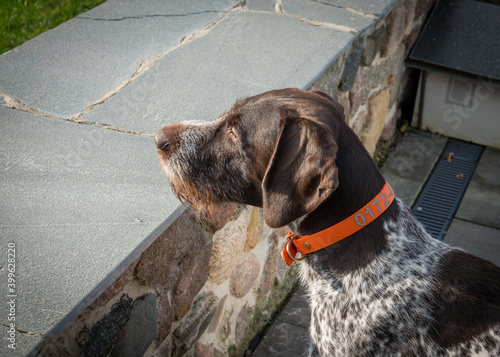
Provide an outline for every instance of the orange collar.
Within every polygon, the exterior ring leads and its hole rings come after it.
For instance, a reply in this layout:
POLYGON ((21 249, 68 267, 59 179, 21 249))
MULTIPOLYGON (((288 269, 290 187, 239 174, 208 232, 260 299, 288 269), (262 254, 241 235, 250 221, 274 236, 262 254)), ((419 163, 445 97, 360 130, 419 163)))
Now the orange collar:
POLYGON ((292 265, 293 261, 297 262, 301 260, 308 254, 327 247, 336 243, 350 236, 368 225, 381 215, 391 204, 395 198, 394 192, 387 181, 381 191, 369 202, 359 210, 347 218, 335 225, 312 235, 298 236, 290 231, 287 238, 287 242, 281 253, 282 259, 288 266, 292 265), (298 251, 303 255, 299 258, 295 258, 298 251))

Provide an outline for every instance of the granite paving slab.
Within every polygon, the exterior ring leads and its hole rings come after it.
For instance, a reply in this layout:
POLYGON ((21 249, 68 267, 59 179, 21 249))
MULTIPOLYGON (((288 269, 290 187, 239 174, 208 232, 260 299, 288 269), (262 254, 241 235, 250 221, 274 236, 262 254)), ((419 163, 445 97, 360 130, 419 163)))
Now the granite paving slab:
POLYGON ((271 327, 262 340, 260 344, 252 355, 252 357, 268 357, 273 356, 277 357, 286 356, 305 356, 309 346, 309 330, 304 327, 291 324, 278 320, 271 326, 271 327))
MULTIPOLYGON (((126 18, 121 21, 101 21, 83 18, 75 18, 51 30, 0 56, 0 91, 39 111, 56 116, 67 118, 73 117, 114 90, 127 81, 136 73, 143 61, 173 48, 179 44, 184 37, 192 34, 223 15, 222 12, 209 11, 189 14, 185 16, 151 16, 126 18)), ((148 2, 141 2, 142 13, 153 12, 157 9, 148 2)), ((130 10, 139 7, 139 3, 132 3, 123 8, 130 10)), ((223 1, 220 10, 230 8, 227 1, 223 1)), ((173 7, 174 13, 190 9, 177 8, 173 7)), ((99 8, 93 12, 97 17, 101 12, 99 8)), ((105 3, 105 9, 112 6, 105 3)), ((210 8, 216 8, 215 3, 210 8)))
POLYGON ((38 344, 42 341, 42 338, 39 336, 28 335, 20 333, 15 333, 15 341, 14 345, 6 338, 11 338, 10 327, 0 326, 0 333, 2 337, 2 343, 0 343, 0 356, 25 356, 38 344))
MULTIPOLYGON (((16 328, 31 334, 44 334, 64 319, 74 318, 114 280, 165 228, 179 213, 179 203, 171 193, 167 182, 158 166, 153 139, 148 136, 134 135, 0 107, 0 145, 2 149, 0 156, 0 213, 0 243, 5 249, 10 242, 16 244, 16 291, 18 298, 16 328)), ((7 325, 8 305, 0 304, 1 323, 7 325)), ((0 281, 6 281, 6 269, 1 269, 0 281)), ((7 296, 4 283, 1 287, 2 296, 7 296)))
POLYGON ((308 297, 306 292, 303 287, 299 287, 299 289, 295 292, 293 296, 287 304, 285 309, 280 314, 277 319, 281 321, 303 327, 307 329, 309 328, 310 320, 310 311, 308 303, 308 297))
POLYGON ((216 118, 231 107, 239 97, 253 95, 275 88, 296 87, 307 89, 352 40, 354 35, 333 29, 312 26, 290 17, 276 14, 232 11, 204 36, 188 43, 163 57, 157 64, 132 82, 117 94, 80 118, 90 122, 106 122, 129 130, 150 133, 167 124, 188 120, 204 120, 216 118))
POLYGON ((321 0, 321 3, 327 4, 338 7, 350 9, 361 12, 366 15, 373 15, 373 17, 380 18, 384 17, 385 15, 389 13, 397 2, 397 0, 368 1, 364 0, 321 0))
POLYGON ((395 151, 391 153, 385 163, 381 166, 381 171, 386 179, 391 185, 399 197, 409 206, 412 204, 420 189, 422 184, 426 179, 434 165, 438 159, 446 144, 447 138, 442 136, 416 130, 409 128, 405 135, 397 145, 395 151))
POLYGON ((350 32, 355 33, 363 33, 374 27, 375 22, 369 17, 358 14, 340 7, 330 5, 323 3, 311 1, 312 2, 306 2, 299 0, 282 0, 283 10, 286 13, 308 19, 331 24, 350 32))
POLYGON ((107 20, 118 20, 130 18, 155 17, 186 17, 194 14, 209 13, 213 12, 218 13, 223 13, 238 5, 241 2, 237 0, 213 0, 209 1, 203 0, 177 1, 153 0, 144 1, 142 0, 128 0, 125 2, 122 0, 109 0, 104 3, 78 16, 80 18, 98 19, 107 20))
POLYGON ((485 226, 471 222, 465 221, 458 219, 454 219, 444 239, 444 242, 452 246, 461 248, 473 254, 490 261, 499 266, 500 266, 500 230, 495 228, 485 226))
POLYGON ((483 225, 500 229, 500 150, 490 148, 486 148, 482 155, 471 181, 464 196, 457 212, 456 217, 463 220, 475 222, 483 225))

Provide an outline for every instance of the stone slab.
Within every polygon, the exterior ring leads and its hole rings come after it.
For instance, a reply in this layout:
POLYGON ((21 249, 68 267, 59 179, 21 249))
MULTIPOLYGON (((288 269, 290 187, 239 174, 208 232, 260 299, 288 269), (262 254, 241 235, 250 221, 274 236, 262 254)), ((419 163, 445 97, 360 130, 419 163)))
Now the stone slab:
POLYGON ((179 1, 150 0, 146 2, 139 0, 128 0, 125 2, 122 0, 107 0, 106 2, 78 16, 80 18, 84 18, 108 20, 118 20, 130 18, 173 17, 187 17, 194 15, 205 13, 220 13, 218 16, 236 6, 241 2, 234 0, 215 0, 209 1, 201 0, 179 1))
POLYGON ((308 298, 307 294, 304 289, 305 288, 300 287, 295 293, 279 316, 278 320, 303 327, 307 329, 309 328, 311 318, 311 314, 308 302, 308 298))
POLYGON ((373 15, 374 17, 381 18, 390 12, 395 5, 399 0, 381 0, 377 1, 355 0, 323 0, 320 2, 334 6, 343 8, 352 9, 360 12, 367 15, 373 15))
MULTIPOLYGON (((52 327, 68 317, 69 312, 77 314, 101 292, 114 281, 113 274, 118 275, 138 256, 143 249, 164 230, 165 219, 178 211, 179 203, 169 190, 168 181, 162 174, 157 162, 155 146, 151 137, 129 134, 32 114, 0 107, 0 143, 2 150, 0 157, 0 182, 0 213, 0 245, 7 248, 8 243, 16 243, 16 292, 19 299, 17 328, 30 333, 46 334, 52 327)), ((7 304, 0 304, 1 323, 7 324, 7 304)), ((6 282, 6 269, 1 269, 0 279, 6 282)), ((5 283, 0 289, 3 296, 7 295, 5 283)), ((3 267, 6 256, 0 262, 3 267)))
POLYGON ((42 341, 42 338, 39 336, 28 335, 24 333, 17 332, 15 335, 15 344, 12 349, 8 346, 12 343, 5 338, 10 337, 9 328, 4 326, 0 326, 0 333, 2 337, 0 345, 0 356, 18 357, 25 356, 42 341))
POLYGON ((411 129, 408 129, 405 135, 397 145, 395 150, 389 157, 382 167, 382 173, 412 181, 419 184, 423 183, 429 174, 443 149, 447 141, 445 137, 411 129))
MULTIPOLYGON (((149 16, 125 18, 120 21, 108 20, 104 21, 80 18, 75 18, 51 30, 0 56, 0 91, 41 112, 65 118, 73 117, 130 79, 139 68, 142 62, 151 57, 169 50, 178 45, 182 39, 222 16, 222 12, 202 11, 184 16, 149 16)), ((155 11, 142 2, 142 14, 155 11)), ((220 8, 225 10, 229 7, 224 0, 220 8)), ((118 6, 112 6, 105 3, 105 8, 118 6)), ((134 8, 139 7, 138 3, 134 3, 134 8)), ((100 13, 97 9, 95 16, 100 13)))
POLYGON ((391 185, 397 197, 401 199, 408 207, 411 207, 415 199, 420 191, 421 185, 419 182, 393 175, 384 173, 384 171, 382 168, 382 173, 387 182, 391 185))
POLYGON ((444 239, 444 242, 452 246, 461 248, 473 254, 490 261, 499 266, 500 266, 500 230, 469 222, 458 219, 454 219, 444 239))
POLYGON ((357 14, 340 7, 333 6, 323 3, 311 1, 312 2, 306 2, 299 0, 282 0, 283 10, 285 13, 307 19, 336 25, 340 27, 344 27, 346 31, 350 31, 354 33, 363 33, 374 27, 374 21, 368 17, 357 14))
POLYGON ((82 117, 88 122, 107 122, 130 130, 150 133, 167 124, 188 120, 204 120, 216 118, 231 107, 237 98, 257 94, 267 90, 286 87, 296 87, 307 89, 353 39, 353 34, 309 25, 288 16, 275 14, 234 11, 230 13, 204 36, 188 43, 163 57, 157 64, 135 80, 117 94, 82 117))
POLYGON ((465 220, 500 229, 500 150, 490 148, 486 148, 482 155, 471 181, 464 196, 455 217, 465 220))
POLYGON ((252 355, 252 357, 267 357, 271 356, 276 357, 301 356, 305 356, 309 345, 309 330, 303 327, 277 320, 263 338, 260 344, 252 355))

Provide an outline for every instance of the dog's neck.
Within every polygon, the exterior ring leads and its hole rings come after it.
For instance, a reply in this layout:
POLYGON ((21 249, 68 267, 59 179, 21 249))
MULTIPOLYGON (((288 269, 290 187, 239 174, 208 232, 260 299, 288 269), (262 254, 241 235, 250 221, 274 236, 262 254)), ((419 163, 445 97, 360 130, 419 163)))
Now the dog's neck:
MULTIPOLYGON (((385 180, 371 157, 355 136, 349 140, 342 140, 343 143, 349 142, 352 146, 348 147, 339 145, 338 154, 336 164, 339 174, 339 186, 316 210, 290 224, 291 230, 298 235, 310 235, 335 225, 363 207, 379 193, 384 184, 385 180)), ((349 237, 331 246, 311 254, 316 254, 315 262, 340 274, 345 273, 369 264, 386 246, 386 241, 384 234, 383 222, 397 212, 397 205, 391 205, 383 215, 366 227, 349 237)), ((342 135, 356 136, 352 131, 347 130, 342 135)), ((306 258, 306 263, 310 259, 306 258)))

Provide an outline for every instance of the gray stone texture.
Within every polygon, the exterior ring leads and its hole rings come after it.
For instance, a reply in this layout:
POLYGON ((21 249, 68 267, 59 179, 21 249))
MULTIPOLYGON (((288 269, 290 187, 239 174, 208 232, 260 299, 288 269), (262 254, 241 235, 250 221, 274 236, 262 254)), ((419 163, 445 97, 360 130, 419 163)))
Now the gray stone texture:
POLYGON ((385 23, 381 23, 383 24, 379 25, 365 37, 365 44, 361 58, 361 65, 367 67, 371 66, 372 63, 378 53, 379 53, 383 43, 385 42, 386 32, 386 28, 385 23))
MULTIPOLYGON (((40 343, 43 341, 41 336, 30 335, 16 331, 14 337, 15 335, 15 345, 12 346, 15 348, 10 348, 9 346, 12 342, 7 339, 11 338, 10 325, 4 326, 3 324, 0 328, 0 334, 5 338, 2 338, 2 342, 0 345, 0 355, 5 356, 25 356, 40 343)), ((62 356, 62 354, 57 354, 62 356)))
POLYGON ((206 329, 215 313, 218 303, 218 298, 210 291, 199 296, 194 303, 189 315, 183 320, 177 329, 173 332, 175 348, 174 351, 173 356, 183 356, 197 341, 206 329))
POLYGON ((354 41, 346 58, 343 72, 341 81, 339 87, 340 90, 344 91, 348 91, 352 89, 355 82, 363 51, 364 43, 364 37, 357 37, 354 41))
POLYGON ((374 21, 368 17, 357 14, 340 7, 330 5, 325 2, 318 2, 312 1, 306 2, 299 0, 282 0, 283 9, 284 13, 293 15, 304 19, 316 21, 320 23, 333 24, 341 28, 345 31, 353 33, 363 33, 373 27, 374 21))
POLYGON ((128 0, 126 3, 121 0, 107 0, 106 2, 78 16, 78 18, 85 18, 101 20, 112 20, 135 19, 158 17, 162 17, 166 18, 177 17, 188 19, 192 14, 198 14, 223 13, 238 5, 240 2, 236 0, 221 0, 209 1, 199 0, 183 1, 175 3, 161 0, 150 0, 146 2, 139 0, 128 0))
POLYGON ((181 121, 215 119, 230 108, 239 97, 257 94, 266 90, 284 87, 308 88, 332 62, 352 39, 354 35, 332 29, 311 26, 290 17, 276 14, 233 11, 226 16, 205 35, 197 40, 189 42, 164 57, 154 66, 123 89, 116 95, 80 118, 90 122, 105 122, 134 131, 153 133, 160 127, 181 121))
POLYGON ((372 15, 377 18, 385 17, 391 10, 397 2, 397 0, 370 1, 361 0, 323 0, 320 2, 343 8, 356 10, 367 15, 372 15))
POLYGON ((211 259, 208 269, 208 280, 217 284, 220 284, 229 278, 235 267, 241 262, 245 246, 247 234, 247 224, 250 214, 249 210, 244 210, 235 221, 232 221, 214 235, 214 240, 211 259))
POLYGON ((109 357, 131 356, 129 357, 142 357, 155 337, 158 329, 158 325, 157 308, 156 304, 157 300, 154 294, 150 293, 135 300, 132 305, 129 319, 125 324, 109 357))
MULTIPOLYGON (((18 283, 16 287, 20 296, 18 311, 18 328, 33 334, 45 334, 75 307, 86 308, 77 304, 95 289, 100 293, 106 289, 99 285, 133 250, 138 249, 147 238, 180 204, 167 190, 168 181, 164 178, 158 165, 152 138, 124 133, 41 116, 0 107, 0 143, 2 150, 0 157, 0 197, 0 231, 0 242, 4 247, 10 242, 16 243, 18 283)), ((1 304, 2 323, 7 324, 5 310, 7 305, 1 304)), ((6 280, 6 270, 0 270, 0 279, 6 280)), ((96 299, 96 294, 87 303, 96 299)))
POLYGON ((444 242, 452 246, 460 248, 465 250, 484 259, 488 260, 499 266, 500 266, 500 230, 497 228, 490 227, 462 220, 455 218, 452 223, 444 239, 444 242))
MULTIPOLYGON (((0 56, 0 91, 18 99, 23 103, 39 111, 53 115, 68 118, 75 116, 132 77, 139 68, 142 62, 156 55, 169 50, 178 45, 182 39, 222 16, 222 12, 202 11, 204 7, 224 11, 233 6, 235 2, 224 1, 208 2, 198 1, 184 9, 177 4, 172 15, 187 12, 186 16, 168 16, 171 3, 157 1, 144 3, 138 1, 125 5, 112 1, 63 24, 0 56), (94 16, 97 20, 82 18, 85 16, 94 16), (197 12, 192 10, 198 4, 197 12), (158 10, 162 16, 155 16, 158 10), (140 8, 138 14, 132 13, 140 8)), ((101 123, 107 123, 106 118, 101 118, 101 123)))
POLYGON ((257 258, 254 253, 249 253, 247 259, 237 266, 232 273, 230 279, 230 290, 231 294, 237 298, 241 298, 247 294, 253 286, 258 276, 259 272, 260 266, 259 262, 257 258))
POLYGON ((267 240, 268 241, 267 256, 261 278, 260 282, 259 291, 258 291, 260 296, 266 296, 271 290, 277 277, 278 259, 280 259, 280 253, 278 247, 278 243, 279 239, 276 233, 273 231, 269 236, 267 240))
POLYGON ((123 295, 120 300, 120 301, 113 305, 110 312, 90 328, 91 329, 85 328, 78 334, 78 343, 81 349, 82 356, 107 356, 111 351, 123 327, 129 319, 132 308, 132 300, 128 295, 123 295))
POLYGON ((252 355, 252 357, 263 357, 278 356, 282 357, 289 356, 305 356, 308 349, 309 339, 309 330, 304 327, 298 326, 294 324, 289 324, 277 319, 263 338, 258 347, 252 355), (294 336, 291 339, 290 336, 294 336))
POLYGON ((147 285, 155 288, 163 295, 170 295, 172 299, 172 306, 176 320, 181 319, 188 311, 193 299, 203 286, 207 278, 207 266, 210 259, 211 243, 207 243, 207 238, 200 224, 189 211, 185 211, 165 232, 160 235, 143 254, 135 270, 135 275, 147 285))
POLYGON ((291 324, 306 328, 309 328, 310 320, 310 315, 311 315, 308 303, 308 297, 306 292, 303 287, 300 287, 294 294, 293 296, 287 304, 285 309, 281 313, 278 318, 281 321, 291 324))
POLYGON ((500 151, 492 148, 486 148, 476 169, 458 210, 456 217, 463 220, 474 222, 500 230, 500 151))

